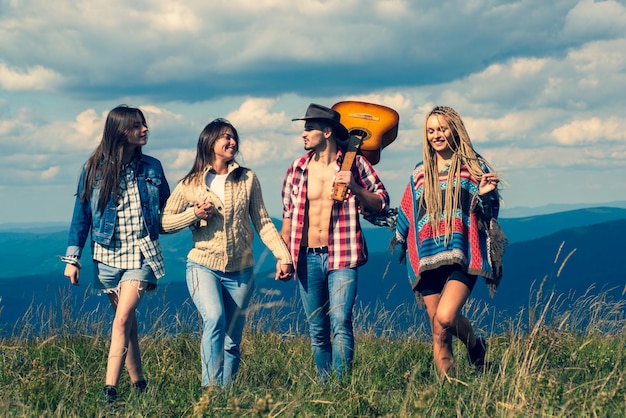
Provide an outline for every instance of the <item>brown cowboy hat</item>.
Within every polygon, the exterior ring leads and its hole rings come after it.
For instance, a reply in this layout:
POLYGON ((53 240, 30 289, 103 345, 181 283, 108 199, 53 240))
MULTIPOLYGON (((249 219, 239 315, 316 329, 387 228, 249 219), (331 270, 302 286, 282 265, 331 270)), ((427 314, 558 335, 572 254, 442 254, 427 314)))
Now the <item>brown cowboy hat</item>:
POLYGON ((334 110, 318 104, 311 103, 308 108, 304 117, 292 119, 292 121, 305 120, 317 120, 325 122, 329 124, 333 127, 333 131, 340 141, 348 138, 349 134, 347 128, 340 123, 340 114, 334 110))

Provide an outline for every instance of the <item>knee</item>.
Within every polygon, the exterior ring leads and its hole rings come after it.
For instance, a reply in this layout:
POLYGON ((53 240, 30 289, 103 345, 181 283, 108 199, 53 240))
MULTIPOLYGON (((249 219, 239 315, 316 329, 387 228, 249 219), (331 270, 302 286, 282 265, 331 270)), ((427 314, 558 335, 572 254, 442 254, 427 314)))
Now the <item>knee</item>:
POLYGON ((117 316, 113 319, 112 328, 113 333, 118 334, 130 335, 133 330, 132 323, 132 319, 127 316, 119 317, 117 316))
POLYGON ((350 316, 342 314, 332 315, 330 319, 332 331, 333 335, 339 335, 352 334, 353 328, 352 320, 350 316))
POLYGON ((331 336, 331 326, 328 321, 321 321, 323 322, 315 323, 309 322, 309 334, 313 344, 319 346, 326 345, 330 342, 331 336))
POLYGON ((225 315, 224 311, 221 306, 217 305, 200 304, 196 303, 196 307, 201 317, 204 324, 211 323, 215 324, 221 321, 225 321, 225 315))
POLYGON ((451 328, 455 326, 458 316, 457 312, 450 311, 446 310, 438 310, 435 316, 434 322, 440 327, 444 329, 451 328))
POLYGON ((321 309, 316 309, 312 314, 307 317, 307 321, 309 330, 312 335, 327 332, 330 326, 330 319, 329 314, 321 309))
POLYGON ((210 314, 202 315, 202 319, 203 331, 204 333, 209 335, 222 332, 226 330, 226 323, 225 319, 222 315, 216 314, 210 314))

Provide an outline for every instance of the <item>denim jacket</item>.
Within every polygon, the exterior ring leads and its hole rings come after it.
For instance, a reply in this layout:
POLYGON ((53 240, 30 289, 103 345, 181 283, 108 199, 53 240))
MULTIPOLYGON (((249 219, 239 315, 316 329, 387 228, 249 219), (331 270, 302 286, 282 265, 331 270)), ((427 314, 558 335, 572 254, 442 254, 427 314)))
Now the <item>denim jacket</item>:
MULTIPOLYGON (((116 203, 112 191, 103 213, 99 211, 98 204, 100 190, 96 181, 88 200, 81 204, 80 197, 84 188, 84 180, 86 173, 84 165, 80 176, 69 234, 66 256, 80 258, 89 233, 91 232, 92 240, 102 245, 109 245, 113 236, 117 214, 116 203)), ((160 222, 161 212, 170 194, 170 190, 160 161, 152 157, 142 154, 137 158, 136 177, 142 210, 143 219, 151 240, 157 240, 160 230, 160 222)))

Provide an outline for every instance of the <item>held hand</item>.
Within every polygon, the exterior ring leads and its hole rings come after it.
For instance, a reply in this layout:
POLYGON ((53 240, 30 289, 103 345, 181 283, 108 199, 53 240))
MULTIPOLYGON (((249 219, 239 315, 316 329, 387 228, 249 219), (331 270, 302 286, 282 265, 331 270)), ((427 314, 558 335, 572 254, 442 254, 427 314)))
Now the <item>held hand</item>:
POLYGON ((69 279, 71 284, 75 286, 79 286, 80 270, 77 266, 70 264, 66 264, 64 275, 65 276, 69 279))
POLYGON ((194 212, 197 218, 204 220, 207 220, 212 217, 215 212, 215 207, 212 202, 208 201, 205 197, 204 199, 194 202, 194 212))
POLYGON ((293 276, 294 268, 292 264, 281 264, 280 259, 277 263, 276 268, 276 273, 275 280, 279 280, 284 281, 290 280, 293 276))
POLYGON ((500 180, 495 173, 485 173, 481 179, 479 186, 479 194, 482 195, 495 191, 500 180))

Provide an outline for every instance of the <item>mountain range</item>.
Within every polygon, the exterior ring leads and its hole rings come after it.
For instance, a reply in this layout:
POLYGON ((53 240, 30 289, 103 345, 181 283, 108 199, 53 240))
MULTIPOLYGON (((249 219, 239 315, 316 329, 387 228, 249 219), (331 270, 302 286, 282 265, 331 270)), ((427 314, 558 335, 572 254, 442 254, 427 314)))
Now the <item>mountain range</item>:
MULTIPOLYGON (((617 244, 626 236, 626 209, 618 207, 589 207, 555 213, 500 219, 500 223, 509 241, 504 257, 504 276, 494 299, 490 298, 485 285, 478 282, 472 296, 475 300, 484 302, 500 321, 513 317, 528 306, 543 281, 543 292, 551 291, 571 297, 582 296, 586 292, 605 293, 607 297, 619 299, 624 297, 623 261, 622 246, 617 244)), ((102 306, 104 300, 87 293, 93 272, 87 248, 84 255, 81 287, 70 286, 62 274, 64 265, 56 257, 65 252, 68 228, 46 227, 29 228, 26 224, 0 227, 0 253, 2 257, 0 273, 0 332, 6 332, 30 310, 58 309, 61 300, 74 306, 75 310, 82 312, 102 306)), ((394 312, 400 307, 412 308, 416 303, 407 279, 406 266, 398 263, 398 253, 392 253, 388 246, 393 233, 387 228, 372 226, 363 221, 369 252, 369 262, 359 269, 359 285, 357 306, 364 311, 376 309, 394 312)), ((186 255, 191 243, 190 232, 182 231, 177 234, 161 236, 166 266, 166 277, 161 280, 156 297, 147 298, 145 309, 162 309, 166 303, 173 311, 182 306, 189 306, 188 293, 184 279, 186 255)), ((294 281, 285 283, 273 281, 274 257, 256 237, 254 244, 257 296, 265 301, 283 301, 286 307, 296 306, 297 293, 294 281)))

